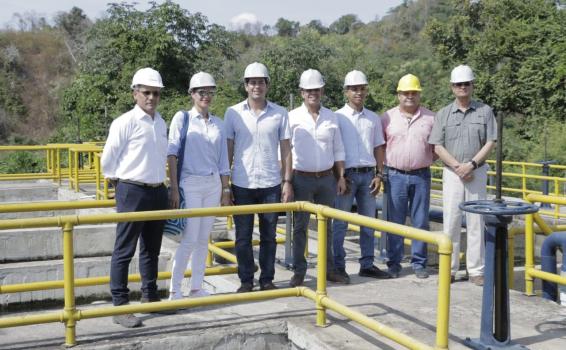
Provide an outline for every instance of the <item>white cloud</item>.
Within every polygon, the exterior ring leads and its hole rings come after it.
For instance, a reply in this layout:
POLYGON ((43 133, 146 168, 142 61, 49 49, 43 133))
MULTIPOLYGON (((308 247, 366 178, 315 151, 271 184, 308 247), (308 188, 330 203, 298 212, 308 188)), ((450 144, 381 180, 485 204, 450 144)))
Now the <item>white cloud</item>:
POLYGON ((261 23, 255 14, 251 13, 242 13, 235 16, 230 19, 230 25, 231 29, 236 30, 240 30, 249 31, 252 29, 261 28, 261 23))

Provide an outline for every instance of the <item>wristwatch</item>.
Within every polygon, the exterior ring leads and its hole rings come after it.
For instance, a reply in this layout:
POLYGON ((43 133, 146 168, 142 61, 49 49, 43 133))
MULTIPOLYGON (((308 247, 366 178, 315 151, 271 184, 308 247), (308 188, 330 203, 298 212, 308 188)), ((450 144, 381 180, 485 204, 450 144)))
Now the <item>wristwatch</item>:
POLYGON ((478 168, 478 165, 476 161, 472 159, 470 162, 472 165, 474 170, 478 168))
POLYGON ((229 187, 224 187, 222 191, 223 193, 227 194, 231 193, 231 191, 229 187))

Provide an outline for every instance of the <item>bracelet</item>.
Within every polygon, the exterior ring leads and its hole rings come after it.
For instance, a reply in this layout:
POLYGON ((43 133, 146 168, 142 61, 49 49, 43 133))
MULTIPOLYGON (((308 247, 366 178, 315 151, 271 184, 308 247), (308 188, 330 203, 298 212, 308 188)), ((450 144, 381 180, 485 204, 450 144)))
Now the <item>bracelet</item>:
POLYGON ((226 188, 223 188, 222 192, 227 194, 231 192, 230 188, 228 187, 224 187, 226 188))
POLYGON ((374 177, 378 178, 382 180, 384 179, 382 178, 384 178, 382 173, 378 172, 377 172, 374 177))
POLYGON ((283 182, 281 183, 290 183, 291 185, 292 181, 293 180, 285 179, 281 181, 283 182))

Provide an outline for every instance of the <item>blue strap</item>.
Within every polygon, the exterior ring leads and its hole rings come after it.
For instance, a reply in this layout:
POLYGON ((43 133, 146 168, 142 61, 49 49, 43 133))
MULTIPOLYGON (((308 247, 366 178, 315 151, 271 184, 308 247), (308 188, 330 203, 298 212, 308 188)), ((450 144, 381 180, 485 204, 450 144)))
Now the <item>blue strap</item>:
POLYGON ((185 147, 187 135, 189 124, 189 116, 187 111, 183 111, 183 124, 180 135, 180 143, 178 152, 177 157, 177 183, 181 182, 180 181, 181 172, 183 165, 185 147))

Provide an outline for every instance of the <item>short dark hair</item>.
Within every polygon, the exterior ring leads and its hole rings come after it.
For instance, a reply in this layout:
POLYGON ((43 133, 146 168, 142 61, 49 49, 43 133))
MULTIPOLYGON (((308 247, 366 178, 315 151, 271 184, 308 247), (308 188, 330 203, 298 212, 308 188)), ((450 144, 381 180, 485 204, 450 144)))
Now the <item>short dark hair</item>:
POLYGON ((263 78, 267 86, 269 83, 269 79, 266 77, 251 77, 249 78, 244 78, 245 85, 246 84, 248 84, 249 80, 252 79, 256 79, 263 78))

